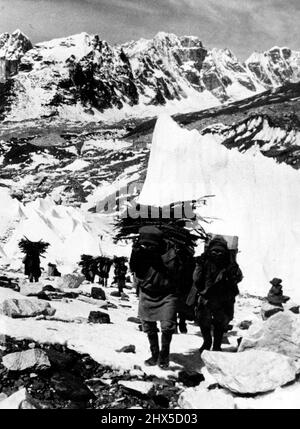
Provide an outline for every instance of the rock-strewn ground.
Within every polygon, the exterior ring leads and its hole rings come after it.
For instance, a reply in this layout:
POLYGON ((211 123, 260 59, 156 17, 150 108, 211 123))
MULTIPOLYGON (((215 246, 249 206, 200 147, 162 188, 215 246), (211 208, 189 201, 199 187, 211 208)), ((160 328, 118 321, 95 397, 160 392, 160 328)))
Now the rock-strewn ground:
MULTIPOLYGON (((255 364, 251 365, 251 386, 247 383, 248 365, 243 374, 243 368, 239 367, 239 374, 235 373, 238 345, 251 326, 252 336, 256 326, 267 326, 273 318, 263 322, 261 316, 262 298, 248 295, 240 296, 237 300, 235 317, 232 328, 224 338, 223 353, 213 353, 214 366, 203 364, 211 360, 208 351, 203 362, 198 351, 202 342, 198 327, 188 321, 188 334, 178 334, 174 336, 171 348, 170 367, 166 372, 156 367, 146 367, 143 362, 149 353, 146 335, 141 332, 137 315, 137 299, 131 283, 127 283, 126 294, 121 297, 114 296, 114 287, 105 288, 106 301, 90 298, 91 288, 99 286, 85 282, 75 289, 62 288, 58 289, 56 278, 42 277, 39 287, 35 288, 38 295, 42 285, 46 296, 28 296, 28 287, 22 286, 22 274, 10 272, 13 287, 0 287, 0 302, 14 300, 30 300, 33 306, 45 302, 54 310, 55 314, 21 317, 0 316, 0 407, 5 408, 8 397, 22 389, 26 389, 26 400, 15 399, 19 408, 128 408, 133 407, 150 408, 259 408, 262 403, 269 406, 280 396, 286 406, 285 398, 289 398, 298 389, 297 360, 289 363, 287 355, 270 352, 275 363, 285 359, 287 375, 278 376, 283 368, 278 368, 278 374, 269 366, 256 392, 253 379, 262 369, 261 364, 256 374, 255 364), (103 312, 110 315, 110 323, 90 323, 89 316, 91 311, 103 312), (231 391, 231 386, 239 377, 243 378, 243 392, 235 388, 231 391), (24 295, 14 290, 16 282, 21 284, 24 295), (279 387, 292 380, 292 387, 279 387), (272 389, 277 391, 259 394, 272 389)), ((280 317, 287 312, 286 320, 293 318, 293 323, 297 325, 299 316, 286 310, 272 318, 280 317)), ((252 355, 265 353, 255 349, 255 344, 251 350, 252 355)), ((246 352, 241 352, 241 360, 246 360, 246 352)), ((288 330, 288 325, 281 329, 288 330)))

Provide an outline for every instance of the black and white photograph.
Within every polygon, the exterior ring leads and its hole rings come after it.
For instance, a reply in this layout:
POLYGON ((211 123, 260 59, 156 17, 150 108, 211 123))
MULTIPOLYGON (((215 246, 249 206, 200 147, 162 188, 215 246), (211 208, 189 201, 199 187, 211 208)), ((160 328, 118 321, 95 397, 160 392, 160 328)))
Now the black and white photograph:
POLYGON ((131 428, 139 422, 200 425, 202 410, 243 410, 300 409, 300 167, 300 0, 0 0, 0 410, 94 410, 100 424, 121 424, 131 428))

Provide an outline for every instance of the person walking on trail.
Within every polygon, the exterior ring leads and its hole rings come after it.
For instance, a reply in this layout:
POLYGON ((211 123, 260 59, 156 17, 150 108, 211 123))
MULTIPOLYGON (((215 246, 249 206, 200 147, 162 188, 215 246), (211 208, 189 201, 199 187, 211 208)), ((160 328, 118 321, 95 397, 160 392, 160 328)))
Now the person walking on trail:
POLYGON ((18 245, 20 249, 25 255, 21 262, 24 264, 24 273, 28 278, 30 282, 38 282, 41 275, 40 258, 46 251, 50 243, 46 243, 41 240, 37 242, 33 242, 29 240, 26 237, 21 239, 18 245))
POLYGON ((102 258, 97 258, 101 260, 101 262, 97 265, 99 277, 99 283, 103 284, 104 288, 108 286, 108 282, 109 274, 113 261, 110 258, 106 257, 100 257, 102 258))
POLYGON ((243 278, 242 273, 237 263, 232 260, 226 241, 222 237, 216 236, 209 244, 207 249, 200 257, 196 258, 196 265, 193 276, 194 283, 190 294, 186 301, 188 305, 195 304, 195 320, 200 327, 203 339, 203 343, 199 351, 210 350, 212 345, 214 351, 221 351, 221 346, 224 333, 228 330, 229 322, 233 319, 235 298, 239 293, 238 284, 243 278))
POLYGON ((23 259, 22 262, 24 265, 24 274, 29 277, 28 278, 30 282, 34 282, 32 281, 38 282, 41 275, 40 260, 40 256, 38 252, 32 252, 26 254, 23 259))
POLYGON ((118 289, 120 295, 120 297, 123 292, 126 282, 127 266, 126 266, 124 258, 120 257, 121 258, 116 258, 115 263, 115 268, 114 272, 115 276, 115 279, 117 283, 118 289))
POLYGON ((138 314, 141 321, 143 330, 148 336, 150 347, 151 357, 145 361, 146 365, 153 366, 157 364, 163 369, 167 369, 169 365, 169 360, 170 346, 173 334, 176 330, 177 297, 176 288, 176 254, 172 248, 167 251, 166 247, 166 243, 163 238, 163 234, 156 226, 145 226, 139 229, 139 239, 133 246, 130 262, 130 269, 134 273, 138 286, 139 305, 138 314), (159 320, 161 327, 161 349, 159 346, 157 323, 159 320))

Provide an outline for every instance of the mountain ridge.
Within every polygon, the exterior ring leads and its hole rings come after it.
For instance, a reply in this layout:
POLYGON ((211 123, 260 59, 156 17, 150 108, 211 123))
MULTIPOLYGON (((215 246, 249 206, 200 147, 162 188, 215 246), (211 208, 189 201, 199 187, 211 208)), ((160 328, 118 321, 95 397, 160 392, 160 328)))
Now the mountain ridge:
POLYGON ((125 43, 121 45, 111 45, 97 36, 84 33, 39 43, 33 46, 28 38, 19 30, 10 35, 3 33, 0 37, 0 87, 2 98, 0 106, 0 120, 5 121, 16 121, 35 119, 45 117, 79 121, 119 120, 125 117, 153 116, 166 108, 172 113, 181 113, 209 108, 248 97, 290 82, 300 81, 300 52, 284 48, 274 47, 264 53, 254 53, 243 63, 228 49, 207 49, 197 36, 177 36, 171 33, 160 32, 152 39, 142 39, 125 43))

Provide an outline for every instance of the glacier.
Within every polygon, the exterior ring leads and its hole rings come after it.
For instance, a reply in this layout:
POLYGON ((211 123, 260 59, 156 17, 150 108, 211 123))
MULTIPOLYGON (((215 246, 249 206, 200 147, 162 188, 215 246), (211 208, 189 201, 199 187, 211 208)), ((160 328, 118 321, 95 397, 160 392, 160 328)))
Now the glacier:
POLYGON ((269 281, 274 277, 282 278, 285 292, 295 299, 300 299, 298 262, 300 257, 300 186, 299 173, 291 167, 283 164, 278 164, 272 159, 266 158, 258 151, 241 154, 237 149, 227 149, 221 144, 219 136, 208 134, 202 135, 195 130, 190 131, 181 128, 167 115, 162 115, 158 118, 154 132, 146 179, 138 201, 142 204, 162 206, 179 201, 196 200, 207 195, 215 195, 198 209, 201 216, 206 218, 208 223, 203 225, 207 232, 229 235, 237 235, 239 239, 239 249, 238 260, 245 275, 240 290, 265 296, 269 288, 269 281))

